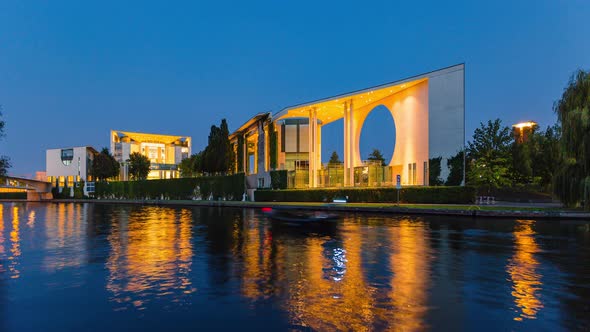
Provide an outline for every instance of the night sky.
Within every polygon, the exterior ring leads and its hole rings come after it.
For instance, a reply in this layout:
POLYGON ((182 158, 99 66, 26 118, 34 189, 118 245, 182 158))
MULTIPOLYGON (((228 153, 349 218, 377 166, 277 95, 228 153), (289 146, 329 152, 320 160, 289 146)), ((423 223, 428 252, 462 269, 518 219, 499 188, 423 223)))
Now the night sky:
MULTIPOLYGON (((552 108, 575 69, 590 69, 590 0, 519 1, 371 2, 273 1, 265 2, 129 1, 29 1, 4 0, 0 2, 0 102, 7 125, 5 138, 0 143, 0 153, 12 159, 11 175, 24 175, 45 169, 45 149, 89 145, 98 149, 109 144, 109 129, 188 135, 193 136, 193 153, 205 147, 210 126, 227 117, 231 131, 258 112, 277 111, 284 107, 396 80, 463 62, 466 66, 466 117, 467 141, 479 122, 498 117, 507 125, 523 120, 536 120, 543 127, 556 122, 552 108)), ((392 156, 383 142, 392 121, 385 112, 376 112, 369 117, 370 135, 363 134, 362 153, 364 158, 372 146, 384 149, 386 157, 392 156)), ((342 151, 342 128, 325 126, 324 135, 324 160, 333 150, 342 151)))

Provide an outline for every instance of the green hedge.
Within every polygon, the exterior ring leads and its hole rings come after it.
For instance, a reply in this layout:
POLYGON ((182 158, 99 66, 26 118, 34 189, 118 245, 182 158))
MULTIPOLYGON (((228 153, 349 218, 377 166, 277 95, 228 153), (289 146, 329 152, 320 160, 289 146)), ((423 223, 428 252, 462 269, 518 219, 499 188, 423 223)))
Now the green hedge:
POLYGON ((223 199, 228 200, 241 200, 244 192, 245 184, 245 178, 243 173, 239 173, 234 175, 171 179, 130 181, 102 182, 96 182, 95 193, 96 197, 103 198, 146 199, 158 199, 162 197, 177 200, 185 200, 200 196, 201 199, 209 199, 211 196, 215 200, 223 199))
POLYGON ((286 170, 272 170, 274 171, 270 171, 271 183, 271 188, 276 189, 287 189, 288 185, 288 171, 286 170))
MULTIPOLYGON (((333 189, 299 189, 277 190, 263 190, 259 189, 255 191, 255 200, 263 202, 273 201, 284 202, 331 202, 335 198, 348 196, 348 202, 397 202, 397 189, 393 188, 335 188, 333 189)), ((405 203, 455 204, 466 204, 473 203, 476 195, 475 188, 471 187, 454 186, 446 187, 438 186, 436 187, 408 187, 400 189, 400 202, 405 203)))
POLYGON ((5 193, 0 193, 0 199, 27 199, 27 193, 25 192, 3 192, 5 193))

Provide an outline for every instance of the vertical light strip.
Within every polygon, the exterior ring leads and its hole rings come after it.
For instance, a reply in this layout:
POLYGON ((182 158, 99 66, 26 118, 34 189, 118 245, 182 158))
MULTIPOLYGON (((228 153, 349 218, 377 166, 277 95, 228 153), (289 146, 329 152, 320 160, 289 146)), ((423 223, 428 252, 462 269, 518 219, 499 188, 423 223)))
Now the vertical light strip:
POLYGON ((349 105, 349 140, 348 144, 349 150, 349 181, 352 187, 355 185, 354 178, 354 165, 355 161, 354 160, 353 151, 355 143, 354 126, 353 128, 354 122, 354 113, 353 102, 351 98, 349 105))
POLYGON ((343 155, 344 167, 343 173, 344 177, 344 186, 345 186, 349 185, 348 172, 348 164, 349 166, 348 157, 349 154, 348 149, 348 103, 344 102, 343 106, 344 116, 344 157, 343 155))

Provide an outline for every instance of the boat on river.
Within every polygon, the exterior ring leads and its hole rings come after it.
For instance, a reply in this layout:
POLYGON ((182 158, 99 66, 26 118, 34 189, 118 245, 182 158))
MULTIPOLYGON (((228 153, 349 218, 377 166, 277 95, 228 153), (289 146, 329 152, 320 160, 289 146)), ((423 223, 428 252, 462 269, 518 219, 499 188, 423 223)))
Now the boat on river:
POLYGON ((314 226, 331 224, 339 218, 339 215, 332 213, 327 213, 323 211, 308 211, 292 209, 271 208, 262 208, 263 213, 272 220, 284 223, 290 225, 300 225, 298 226, 307 225, 314 226))

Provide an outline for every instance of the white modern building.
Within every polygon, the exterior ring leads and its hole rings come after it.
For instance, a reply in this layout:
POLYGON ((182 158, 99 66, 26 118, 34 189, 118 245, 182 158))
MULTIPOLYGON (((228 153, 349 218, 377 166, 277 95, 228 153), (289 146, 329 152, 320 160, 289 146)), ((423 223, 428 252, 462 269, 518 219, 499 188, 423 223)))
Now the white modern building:
POLYGON ((236 171, 245 173, 255 180, 249 186, 265 187, 270 183, 268 173, 272 169, 289 170, 293 178, 292 187, 310 187, 395 186, 398 178, 401 185, 429 185, 429 163, 431 159, 441 157, 441 178, 448 176, 447 160, 464 150, 465 124, 464 63, 445 68, 384 84, 285 108, 276 114, 264 113, 256 115, 233 133, 230 137, 237 155, 236 171), (386 166, 376 166, 361 159, 359 144, 363 125, 368 115, 379 105, 388 109, 395 123, 395 140, 388 143, 394 147, 392 159, 386 161, 386 166), (343 164, 339 168, 322 165, 322 128, 343 118, 343 164))
POLYGON ((150 171, 148 175, 148 179, 158 179, 177 178, 180 176, 178 166, 183 159, 188 158, 191 154, 191 136, 185 136, 165 135, 159 134, 131 132, 125 131, 111 130, 110 136, 111 150, 115 159, 121 164, 121 172, 120 179, 125 181, 129 179, 128 170, 128 161, 132 153, 139 153, 147 157, 150 161, 150 171))
POLYGON ((79 181, 84 181, 84 195, 94 192, 94 183, 90 171, 94 158, 98 153, 94 148, 87 146, 76 147, 46 150, 46 171, 47 181, 52 183, 54 187, 59 187, 60 193, 65 186, 71 190, 79 181))

